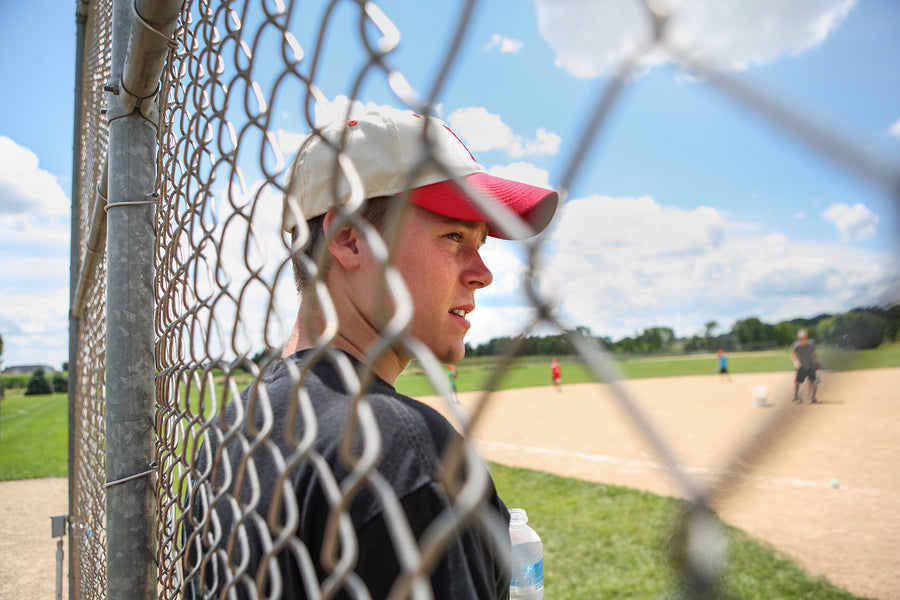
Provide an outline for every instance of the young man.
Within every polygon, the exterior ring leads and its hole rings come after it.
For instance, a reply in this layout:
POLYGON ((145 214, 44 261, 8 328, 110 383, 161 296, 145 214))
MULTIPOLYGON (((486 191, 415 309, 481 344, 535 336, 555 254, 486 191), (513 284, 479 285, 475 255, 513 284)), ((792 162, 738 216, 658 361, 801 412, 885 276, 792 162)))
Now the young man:
POLYGON ((793 402, 798 403, 802 402, 799 396, 799 385, 808 377, 812 386, 812 393, 811 402, 815 404, 818 400, 816 396, 818 385, 817 371, 819 367, 817 353, 814 341, 809 339, 806 329, 800 329, 797 334, 798 340, 791 346, 791 358, 795 368, 797 368, 794 385, 793 402))
POLYGON ((253 597, 252 590, 285 598, 307 598, 336 589, 336 598, 385 597, 396 587, 415 583, 410 577, 422 572, 436 599, 508 598, 510 576, 501 558, 509 554, 508 513, 481 461, 468 451, 462 472, 449 471, 441 458, 460 435, 438 412, 397 392, 393 386, 420 342, 444 364, 461 360, 476 292, 493 280, 478 251, 486 238, 507 233, 459 185, 464 185, 521 216, 533 234, 547 226, 558 201, 556 192, 490 176, 445 124, 404 111, 382 110, 324 128, 305 142, 289 172, 285 195, 284 226, 294 238, 294 266, 301 302, 285 355, 224 410, 227 427, 213 426, 207 435, 194 471, 200 475, 186 527, 186 590, 195 597, 225 597, 233 587, 239 597, 253 597), (456 500, 462 486, 481 480, 477 504, 466 509, 456 500), (382 279, 400 275, 409 294, 383 286, 382 279), (442 540, 433 537, 451 517, 460 521, 442 540), (384 274, 385 243, 393 242, 391 265, 384 274), (353 216, 341 206, 360 204, 353 216), (387 332, 397 339, 385 343, 387 332))

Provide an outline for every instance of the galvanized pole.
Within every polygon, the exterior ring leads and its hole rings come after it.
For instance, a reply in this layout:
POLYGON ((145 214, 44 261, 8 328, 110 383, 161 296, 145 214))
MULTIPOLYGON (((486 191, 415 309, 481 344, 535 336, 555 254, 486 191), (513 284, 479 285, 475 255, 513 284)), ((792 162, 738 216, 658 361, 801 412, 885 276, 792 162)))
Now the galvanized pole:
POLYGON ((64 558, 63 541, 61 537, 57 543, 56 562, 57 566, 56 575, 55 600, 63 600, 63 596, 62 592, 63 586, 63 568, 64 558))
MULTIPOLYGON (((76 406, 79 376, 78 361, 80 342, 80 319, 72 313, 82 266, 80 258, 81 244, 79 216, 82 204, 81 189, 81 176, 82 150, 81 139, 83 102, 84 42, 88 10, 86 0, 76 4, 76 30, 73 137, 71 204, 70 277, 69 353, 68 376, 68 514, 70 521, 77 513, 75 489, 75 470, 76 406)), ((68 527, 69 560, 68 565, 68 598, 73 600, 77 599, 73 545, 76 527, 68 527)))
POLYGON ((155 185, 156 127, 123 99, 124 93, 121 83, 132 26, 132 0, 114 0, 112 40, 112 80, 107 86, 109 129, 108 164, 107 247, 106 435, 107 599, 112 600, 137 600, 155 598, 157 593, 154 480, 151 467, 154 451, 154 330, 153 263, 155 206, 147 201, 155 185))
POLYGON ((157 596, 155 471, 154 464, 154 298, 153 291, 156 202, 154 194, 159 114, 158 96, 160 79, 182 6, 182 0, 115 0, 113 9, 112 80, 107 84, 109 129, 107 227, 107 297, 106 410, 107 462, 107 600, 151 599, 157 596))

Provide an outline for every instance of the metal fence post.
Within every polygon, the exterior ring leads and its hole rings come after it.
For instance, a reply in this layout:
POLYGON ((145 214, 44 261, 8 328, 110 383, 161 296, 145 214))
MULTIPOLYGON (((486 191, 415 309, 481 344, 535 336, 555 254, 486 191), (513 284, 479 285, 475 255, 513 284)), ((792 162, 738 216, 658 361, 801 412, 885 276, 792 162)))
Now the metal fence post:
POLYGON ((157 597, 158 572, 156 562, 156 501, 153 460, 155 448, 154 343, 154 255, 156 204, 155 197, 159 84, 167 53, 174 44, 172 37, 182 5, 182 0, 114 0, 113 13, 111 81, 107 83, 109 132, 108 163, 107 243, 106 452, 107 476, 107 596, 109 600, 127 600, 157 597))
POLYGON ((157 591, 155 516, 155 492, 150 468, 154 451, 154 332, 153 262, 155 206, 147 201, 155 185, 156 127, 138 111, 121 101, 126 92, 121 84, 132 26, 132 0, 115 0, 113 10, 111 82, 107 86, 109 130, 108 163, 107 250, 106 443, 107 597, 111 600, 155 598, 157 591))
MULTIPOLYGON (((81 139, 82 127, 85 34, 88 11, 86 4, 83 0, 76 5, 76 29, 73 136, 73 153, 71 199, 70 279, 69 349, 68 354, 68 405, 67 409, 68 421, 67 459, 68 475, 68 514, 70 520, 77 513, 75 471, 76 449, 76 407, 79 376, 78 365, 81 319, 75 316, 73 312, 82 265, 80 260, 81 246, 81 229, 79 217, 82 204, 81 193, 82 189, 81 166, 83 160, 81 139)), ((67 537, 69 550, 68 565, 68 597, 72 600, 77 599, 73 545, 75 538, 74 528, 69 527, 67 537)))

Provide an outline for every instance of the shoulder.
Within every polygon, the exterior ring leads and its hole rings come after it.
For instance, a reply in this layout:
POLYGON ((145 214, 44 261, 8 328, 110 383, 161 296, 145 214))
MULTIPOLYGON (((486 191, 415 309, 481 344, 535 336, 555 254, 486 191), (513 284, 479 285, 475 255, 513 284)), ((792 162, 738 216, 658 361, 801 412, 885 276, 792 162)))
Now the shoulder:
POLYGON ((384 431, 401 437, 391 440, 391 443, 401 443, 416 444, 428 442, 422 450, 428 460, 440 455, 450 438, 457 434, 456 430, 444 416, 428 405, 395 391, 391 388, 390 390, 380 390, 370 395, 369 400, 384 431))

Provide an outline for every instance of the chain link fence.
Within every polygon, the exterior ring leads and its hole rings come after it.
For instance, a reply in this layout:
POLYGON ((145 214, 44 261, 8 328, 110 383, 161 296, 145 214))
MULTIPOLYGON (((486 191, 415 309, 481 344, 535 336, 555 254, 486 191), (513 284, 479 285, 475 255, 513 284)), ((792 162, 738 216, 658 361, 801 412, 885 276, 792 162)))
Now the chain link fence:
MULTIPOLYGON (((303 114, 308 134, 314 130, 321 51, 329 35, 362 45, 367 57, 348 71, 348 96, 355 99, 364 79, 381 78, 406 108, 425 113, 435 99, 470 28, 475 2, 462 3, 451 36, 453 43, 435 70, 435 85, 416 96, 389 59, 403 34, 373 2, 334 0, 319 16, 301 2, 188 0, 183 3, 95 0, 79 3, 84 52, 80 59, 76 210, 73 217, 79 279, 73 290, 73 313, 77 343, 72 365, 70 598, 143 597, 146 589, 162 598, 183 598, 191 585, 206 586, 209 578, 223 578, 224 593, 250 598, 282 585, 276 561, 256 572, 240 561, 245 532, 229 533, 210 516, 192 516, 191 506, 203 501, 230 507, 237 522, 262 537, 267 559, 291 551, 313 597, 321 590, 308 557, 320 549, 299 549, 291 530, 253 514, 260 483, 251 457, 263 447, 281 467, 276 485, 289 481, 301 461, 311 456, 300 439, 286 451, 273 445, 271 428, 242 427, 226 419, 224 407, 238 398, 241 390, 281 355, 297 309, 291 259, 296 250, 280 230, 285 175, 299 142, 285 134, 284 114, 303 114), (151 383, 152 402, 128 393, 129 410, 148 411, 142 431, 119 440, 106 430, 114 394, 109 382, 133 379, 151 383), (120 170, 130 164, 114 156, 122 151, 113 128, 135 121, 154 133, 139 138, 155 158, 155 177, 122 186, 120 170), (245 495, 218 481, 208 468, 213 456, 205 440, 215 435, 244 449, 236 476, 243 481, 245 495), (113 260, 151 282, 152 303, 128 305, 111 282, 113 260), (138 373, 122 350, 139 339, 143 310, 151 316, 153 367, 138 373), (132 241, 141 222, 150 230, 149 269, 124 246, 106 242, 116 234, 132 241), (293 32, 308 29, 316 23, 311 45, 302 46, 293 32), (130 463, 115 472, 108 462, 131 449, 130 463), (139 498, 127 510, 109 505, 124 496, 139 498), (147 539, 132 534, 146 522, 155 527, 147 539), (125 214, 137 216, 125 229, 113 219, 125 214), (352 11, 352 19, 338 20, 339 11, 352 11), (150 447, 133 440, 149 435, 150 447), (112 360, 127 362, 112 373, 112 360), (200 487, 213 495, 200 501, 200 487), (128 553, 127 561, 107 559, 128 553), (213 564, 225 567, 212 576, 213 564), (130 81, 143 81, 141 92, 130 81)), ((665 41, 665 20, 647 9, 657 27, 655 39, 625 60, 585 116, 582 138, 560 181, 564 191, 577 176, 640 58, 652 50, 664 50, 719 89, 887 190, 898 190, 897 173, 764 95, 690 58, 665 41)), ((557 319, 553 304, 529 277, 522 285, 536 310, 534 320, 521 326, 524 336, 543 326, 564 333, 599 380, 609 382, 626 412, 696 508, 685 518, 686 531, 705 530, 708 504, 723 497, 730 481, 700 484, 678 467, 674 454, 619 381, 622 375, 604 349, 557 319)), ((428 539, 417 545, 401 522, 392 522, 391 538, 408 561, 394 597, 427 597, 427 568, 460 526, 479 516, 479 504, 470 500, 484 495, 487 481, 465 481, 448 519, 436 524, 428 539)), ((432 353, 398 329, 382 341, 410 346, 436 389, 451 398, 445 375, 432 353)), ((515 345, 504 355, 473 413, 459 417, 466 431, 476 426, 505 370, 514 363, 515 345)), ((693 593, 700 597, 712 587, 713 568, 689 553, 683 567, 693 593)), ((370 485, 387 512, 395 513, 400 501, 376 475, 374 464, 360 464, 359 477, 370 485)), ((783 433, 791 421, 776 414, 755 437, 750 448, 766 447, 783 433)), ((377 425, 362 407, 348 426, 377 439, 377 425)), ((467 442, 443 458, 446 466, 478 459, 467 442)), ((345 508, 360 489, 336 484, 334 504, 345 508)), ((539 238, 520 243, 533 268, 542 243, 539 238)), ((345 578, 326 584, 326 596, 351 580, 337 554, 335 567, 345 578)), ((744 468, 754 460, 745 453, 733 459, 744 468)), ((350 387, 366 386, 365 374, 350 387)), ((296 510, 284 496, 284 512, 296 510)), ((299 391, 302 373, 294 372, 299 391)), ((298 390, 298 411, 305 408, 298 390)), ((126 415, 113 422, 134 422, 126 415)))

